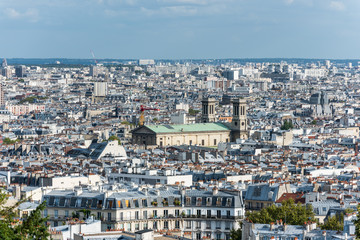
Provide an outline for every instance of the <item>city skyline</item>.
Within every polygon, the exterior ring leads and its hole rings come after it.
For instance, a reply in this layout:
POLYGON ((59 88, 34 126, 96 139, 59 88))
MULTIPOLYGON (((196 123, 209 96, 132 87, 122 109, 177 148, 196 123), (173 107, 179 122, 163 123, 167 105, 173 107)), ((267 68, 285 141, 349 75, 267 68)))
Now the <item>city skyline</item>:
POLYGON ((356 14, 360 8, 360 2, 353 0, 346 1, 282 0, 267 1, 259 0, 252 1, 216 0, 167 0, 149 1, 127 0, 122 1, 110 0, 72 1, 26 1, 21 0, 14 2, 0 1, 2 36, 0 43, 0 56, 8 58, 92 58, 90 50, 94 51, 96 58, 136 59, 141 58, 168 59, 212 59, 235 58, 308 58, 337 59, 359 59, 359 48, 356 41, 360 36, 356 23, 360 17, 356 14))

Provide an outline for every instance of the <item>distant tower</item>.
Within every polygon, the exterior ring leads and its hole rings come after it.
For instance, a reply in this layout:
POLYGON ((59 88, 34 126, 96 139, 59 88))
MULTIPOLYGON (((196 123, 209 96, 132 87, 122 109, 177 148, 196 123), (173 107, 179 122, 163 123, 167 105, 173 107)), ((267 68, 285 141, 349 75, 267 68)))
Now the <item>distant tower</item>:
POLYGON ((2 84, 0 82, 0 106, 2 110, 5 105, 4 94, 4 93, 2 84))
POLYGON ((215 108, 216 100, 213 98, 204 98, 202 101, 202 114, 201 121, 202 123, 206 123, 215 122, 216 120, 215 108))
POLYGON ((4 58, 2 62, 2 67, 4 68, 8 66, 7 64, 7 60, 4 58))
POLYGON ((15 73, 16 77, 21 78, 25 76, 26 67, 22 65, 18 66, 17 66, 15 70, 15 73))
POLYGON ((232 100, 233 106, 233 111, 232 128, 236 131, 234 135, 235 139, 232 140, 236 140, 236 138, 247 139, 248 138, 247 123, 247 115, 246 111, 247 107, 246 100, 237 98, 232 100))

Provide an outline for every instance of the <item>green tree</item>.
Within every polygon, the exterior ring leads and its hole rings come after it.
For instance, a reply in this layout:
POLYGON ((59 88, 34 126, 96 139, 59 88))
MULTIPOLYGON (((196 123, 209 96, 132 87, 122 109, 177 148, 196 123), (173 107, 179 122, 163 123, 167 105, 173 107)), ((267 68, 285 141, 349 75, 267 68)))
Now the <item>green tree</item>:
POLYGON ((120 140, 117 136, 113 135, 109 137, 108 140, 109 141, 113 141, 117 140, 119 145, 121 145, 121 141, 120 140))
POLYGON ((286 119, 281 127, 281 130, 288 130, 293 128, 293 125, 291 121, 288 121, 286 119))
POLYGON ((27 199, 23 200, 11 206, 4 206, 8 198, 6 194, 2 190, 0 193, 0 216, 2 216, 0 223, 0 233, 1 239, 13 239, 17 240, 30 239, 47 239, 51 235, 48 233, 48 229, 45 223, 48 218, 43 218, 41 213, 46 207, 46 202, 41 203, 35 210, 31 212, 29 216, 25 219, 21 221, 17 220, 17 207, 27 199))
POLYGON ((316 125, 317 124, 317 120, 314 119, 311 123, 312 125, 316 125))
POLYGON ((19 139, 13 140, 9 139, 11 138, 6 138, 3 140, 3 144, 7 145, 12 144, 16 144, 14 143, 21 141, 19 139))
POLYGON ((360 205, 358 205, 357 208, 358 212, 357 214, 357 218, 358 219, 354 220, 355 230, 356 239, 360 239, 360 205))
POLYGON ((324 230, 330 230, 343 231, 344 227, 344 215, 342 212, 341 214, 337 214, 334 216, 328 218, 320 227, 324 230))
POLYGON ((190 108, 188 112, 190 116, 191 115, 194 116, 201 111, 198 110, 195 110, 191 108, 190 108))
POLYGON ((78 211, 81 212, 82 212, 84 216, 84 221, 85 219, 86 221, 87 217, 88 219, 91 214, 91 210, 86 209, 82 209, 78 211))
POLYGON ((240 227, 236 230, 235 229, 231 229, 230 234, 230 239, 233 240, 241 240, 242 238, 242 222, 239 222, 240 227))
POLYGON ((315 221, 314 214, 313 210, 311 205, 303 205, 299 203, 295 204, 293 199, 286 200, 288 201, 283 201, 281 206, 272 205, 268 207, 264 208, 259 211, 256 211, 248 213, 247 216, 249 220, 255 223, 269 224, 272 222, 276 222, 276 220, 283 220, 286 224, 295 225, 301 225, 308 220, 315 221))

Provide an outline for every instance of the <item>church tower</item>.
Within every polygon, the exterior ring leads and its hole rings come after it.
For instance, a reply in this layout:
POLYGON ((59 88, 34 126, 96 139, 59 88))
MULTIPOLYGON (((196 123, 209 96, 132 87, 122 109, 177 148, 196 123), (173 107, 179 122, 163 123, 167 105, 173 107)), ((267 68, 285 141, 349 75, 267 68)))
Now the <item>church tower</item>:
POLYGON ((215 122, 216 120, 215 108, 216 100, 213 98, 204 98, 202 101, 202 114, 201 121, 202 123, 206 123, 215 122))
POLYGON ((237 98, 232 100, 233 106, 233 110, 232 127, 234 131, 234 140, 238 138, 245 139, 249 138, 248 137, 247 114, 246 112, 247 108, 246 100, 244 99, 237 98))

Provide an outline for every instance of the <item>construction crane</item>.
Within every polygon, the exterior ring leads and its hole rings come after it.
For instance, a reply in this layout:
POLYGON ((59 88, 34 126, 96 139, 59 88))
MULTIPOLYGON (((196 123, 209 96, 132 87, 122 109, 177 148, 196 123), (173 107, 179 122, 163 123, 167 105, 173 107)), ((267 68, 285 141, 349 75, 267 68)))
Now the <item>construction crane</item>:
POLYGON ((91 53, 94 61, 95 63, 96 66, 98 63, 98 62, 95 57, 94 53, 91 49, 90 51, 91 53))
POLYGON ((158 111, 161 109, 153 108, 148 108, 142 105, 140 107, 141 116, 140 114, 139 122, 139 126, 143 126, 145 121, 145 119, 144 112, 149 110, 158 111))

